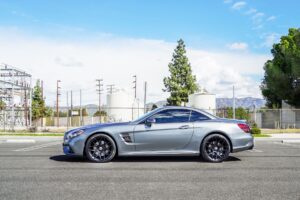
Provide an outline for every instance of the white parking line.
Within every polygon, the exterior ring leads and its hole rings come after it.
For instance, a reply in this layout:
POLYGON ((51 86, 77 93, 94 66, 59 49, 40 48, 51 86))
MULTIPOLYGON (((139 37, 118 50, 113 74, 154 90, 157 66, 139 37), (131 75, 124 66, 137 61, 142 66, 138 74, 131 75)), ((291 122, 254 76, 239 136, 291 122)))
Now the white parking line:
POLYGON ((62 143, 60 142, 62 141, 55 141, 57 142, 53 142, 39 145, 29 147, 25 148, 17 149, 12 151, 31 151, 47 147, 54 146, 62 143))
POLYGON ((264 151, 256 149, 251 149, 253 150, 248 150, 249 152, 258 153, 262 153, 264 151))
POLYGON ((300 143, 300 140, 295 140, 289 139, 291 140, 282 140, 282 143, 300 143))
POLYGON ((32 139, 8 139, 7 138, 6 143, 35 143, 36 141, 32 139))

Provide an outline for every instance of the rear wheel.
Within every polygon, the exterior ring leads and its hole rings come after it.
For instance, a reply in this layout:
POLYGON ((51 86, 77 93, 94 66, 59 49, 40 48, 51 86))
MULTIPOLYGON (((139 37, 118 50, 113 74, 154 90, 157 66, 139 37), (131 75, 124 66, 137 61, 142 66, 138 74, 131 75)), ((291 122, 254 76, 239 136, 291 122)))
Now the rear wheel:
POLYGON ((90 161, 95 162, 102 163, 111 161, 114 158, 116 154, 116 145, 113 139, 107 135, 103 134, 96 134, 89 138, 86 144, 85 148, 85 152, 87 157, 90 161))
POLYGON ((221 162, 228 158, 229 157, 230 149, 230 144, 227 138, 222 135, 218 134, 214 134, 207 136, 203 141, 203 142, 201 146, 201 154, 203 158, 207 161, 212 162, 221 162))

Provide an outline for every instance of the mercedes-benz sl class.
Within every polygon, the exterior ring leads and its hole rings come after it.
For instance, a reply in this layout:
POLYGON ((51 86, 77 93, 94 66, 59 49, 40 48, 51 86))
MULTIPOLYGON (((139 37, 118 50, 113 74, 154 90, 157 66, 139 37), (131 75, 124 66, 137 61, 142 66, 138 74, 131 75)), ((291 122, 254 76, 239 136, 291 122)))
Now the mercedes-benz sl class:
POLYGON ((68 155, 77 155, 87 157, 90 161, 97 162, 108 162, 117 156, 202 156, 204 160, 211 162, 221 162, 227 159, 230 153, 251 149, 254 145, 249 125, 243 121, 219 118, 202 110, 185 107, 167 107, 158 108, 144 115, 135 121, 118 123, 102 123, 80 127, 66 132, 64 136, 63 149, 64 153, 68 155))

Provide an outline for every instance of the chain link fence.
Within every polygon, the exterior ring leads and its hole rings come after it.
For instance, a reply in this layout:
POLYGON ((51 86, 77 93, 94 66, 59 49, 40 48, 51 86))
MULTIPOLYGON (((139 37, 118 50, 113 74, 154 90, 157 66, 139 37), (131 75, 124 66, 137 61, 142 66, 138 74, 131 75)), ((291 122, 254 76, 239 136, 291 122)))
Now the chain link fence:
MULTIPOLYGON (((141 116, 145 113, 150 111, 152 108, 136 107, 105 107, 101 108, 101 116, 97 115, 99 108, 95 106, 96 107, 83 107, 84 112, 80 111, 76 112, 68 112, 68 109, 61 109, 60 115, 64 115, 57 118, 55 113, 51 116, 33 121, 33 125, 37 127, 47 128, 48 127, 53 128, 57 127, 69 129, 69 128, 76 127, 98 123, 116 122, 120 122, 131 121, 136 119, 141 116)), ((259 109, 255 110, 251 109, 244 109, 236 108, 236 119, 244 120, 251 124, 256 123, 259 128, 268 129, 300 129, 300 109, 259 109)), ((205 110, 205 111, 215 115, 222 118, 233 118, 233 113, 232 109, 225 108, 227 109, 205 110)), ((4 127, 3 121, 0 121, 0 125, 4 127)))

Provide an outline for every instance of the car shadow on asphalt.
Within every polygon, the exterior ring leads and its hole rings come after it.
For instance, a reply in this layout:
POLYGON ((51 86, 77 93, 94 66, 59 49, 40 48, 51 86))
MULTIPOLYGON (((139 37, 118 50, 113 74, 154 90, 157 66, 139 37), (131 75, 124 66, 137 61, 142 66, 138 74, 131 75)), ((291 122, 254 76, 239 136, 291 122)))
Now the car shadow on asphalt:
MULTIPOLYGON (((197 156, 147 156, 131 156, 129 157, 118 157, 112 160, 111 162, 207 162, 201 158, 197 156)), ((62 162, 88 162, 90 161, 85 158, 80 156, 58 155, 54 155, 56 156, 52 156, 48 159, 55 161, 62 162)), ((230 157, 223 162, 233 162, 240 161, 242 160, 238 158, 233 156, 228 156, 230 157)))

